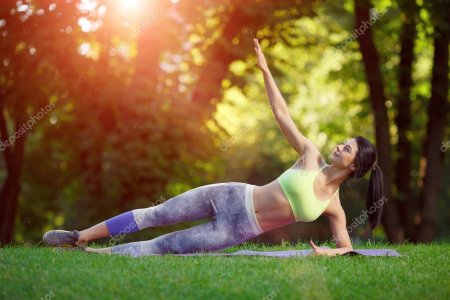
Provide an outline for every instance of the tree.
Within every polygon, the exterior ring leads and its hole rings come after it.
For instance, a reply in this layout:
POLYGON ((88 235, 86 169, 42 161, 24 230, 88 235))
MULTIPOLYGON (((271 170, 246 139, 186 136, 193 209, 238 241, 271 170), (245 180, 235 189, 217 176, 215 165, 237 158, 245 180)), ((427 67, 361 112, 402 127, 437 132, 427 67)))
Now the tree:
MULTIPOLYGON (((398 85, 397 114, 395 120, 397 127, 399 140, 396 148, 398 153, 395 169, 391 168, 392 162, 389 128, 389 124, 384 103, 385 99, 382 75, 380 71, 379 55, 374 43, 370 27, 363 34, 357 35, 363 60, 370 93, 370 98, 374 109, 377 146, 381 166, 386 178, 385 185, 387 190, 386 194, 391 196, 385 208, 382 222, 389 240, 393 242, 401 242, 406 238, 416 242, 429 242, 435 238, 435 222, 437 214, 437 202, 440 180, 437 179, 442 170, 443 154, 440 148, 447 122, 448 106, 448 25, 444 16, 448 9, 448 1, 431 5, 430 13, 435 17, 434 45, 435 49, 432 76, 432 93, 428 108, 428 122, 426 136, 423 143, 423 150, 421 167, 424 178, 420 193, 420 210, 421 220, 419 226, 414 225, 414 211, 411 184, 411 143, 409 135, 411 128, 411 115, 410 108, 411 104, 412 70, 414 59, 414 42, 416 38, 416 28, 419 9, 414 1, 399 1, 402 19, 400 38, 401 49, 400 54, 400 63, 398 69, 398 85), (395 170, 396 193, 392 193, 392 175, 395 170)), ((362 0, 355 0, 356 28, 363 26, 363 22, 369 19, 372 6, 370 1, 362 0)))
POLYGON ((448 97, 449 81, 448 77, 449 71, 449 47, 450 27, 448 21, 448 12, 450 12, 450 1, 443 0, 430 3, 430 10, 434 18, 434 52, 431 87, 431 96, 428 107, 428 120, 425 140, 423 141, 423 145, 421 167, 424 172, 423 185, 420 195, 420 210, 421 220, 415 240, 417 242, 430 242, 435 239, 436 231, 437 201, 439 192, 444 159, 444 153, 441 149, 444 136, 445 129, 448 124, 449 101, 448 97))
MULTIPOLYGON (((61 89, 61 84, 51 75, 55 73, 55 66, 50 63, 52 59, 48 52, 49 48, 61 46, 52 42, 60 32, 49 28, 66 28, 67 22, 71 22, 52 11, 48 12, 45 17, 36 11, 32 14, 28 15, 31 9, 28 5, 23 5, 20 11, 15 1, 8 0, 3 2, 0 8, 0 14, 4 21, 3 40, 0 53, 3 63, 0 75, 2 79, 2 92, 0 100, 0 130, 3 148, 2 152, 6 167, 6 179, 3 183, 0 195, 0 244, 9 243, 12 239, 17 209, 17 199, 20 193, 22 169, 26 143, 31 131, 43 117, 45 121, 48 110, 42 111, 49 105, 55 106, 50 97, 61 89), (41 88, 45 84, 47 89, 41 88)), ((69 3, 66 7, 69 11, 73 9, 69 3)))

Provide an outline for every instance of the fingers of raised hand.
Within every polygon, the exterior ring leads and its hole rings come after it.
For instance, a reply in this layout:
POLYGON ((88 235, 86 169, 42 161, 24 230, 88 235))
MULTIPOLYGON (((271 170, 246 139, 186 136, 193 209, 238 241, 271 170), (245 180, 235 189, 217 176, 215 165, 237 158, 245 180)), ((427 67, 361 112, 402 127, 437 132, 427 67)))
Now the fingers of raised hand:
POLYGON ((254 37, 255 50, 259 50, 260 48, 260 46, 258 40, 255 38, 254 37))

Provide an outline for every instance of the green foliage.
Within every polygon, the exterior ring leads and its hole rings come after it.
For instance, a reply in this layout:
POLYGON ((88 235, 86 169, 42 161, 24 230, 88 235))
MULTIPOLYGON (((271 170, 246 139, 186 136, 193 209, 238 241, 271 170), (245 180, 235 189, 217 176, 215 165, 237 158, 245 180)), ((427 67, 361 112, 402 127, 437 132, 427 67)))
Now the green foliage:
MULTIPOLYGON (((355 135, 362 135, 374 141, 373 117, 357 41, 350 42, 344 51, 335 51, 336 47, 351 35, 354 26, 353 1, 308 2, 299 6, 296 1, 272 1, 254 2, 244 5, 237 1, 215 1, 209 8, 200 1, 177 3, 181 19, 171 17, 170 7, 165 7, 161 15, 142 14, 132 17, 105 3, 109 10, 105 15, 78 11, 74 3, 58 5, 56 11, 32 16, 25 22, 20 21, 19 12, 11 16, 10 9, 2 5, 0 18, 6 18, 7 38, 0 48, 0 58, 4 65, 0 73, 1 103, 10 128, 17 120, 25 120, 48 103, 55 103, 55 109, 30 132, 26 147, 16 227, 16 241, 38 241, 45 230, 56 227, 81 229, 126 210, 153 205, 160 199, 166 199, 197 186, 214 182, 239 181, 262 185, 272 181, 295 161, 298 155, 289 147, 269 109, 261 74, 256 70, 251 38, 255 36, 259 38, 270 67, 300 131, 316 143, 326 159, 336 143, 355 135), (103 23, 96 31, 83 31, 77 22, 82 17, 103 23), (33 21, 37 25, 27 34, 33 21)), ((432 26, 437 7, 421 3, 415 52, 417 59, 414 65, 412 99, 413 129, 408 133, 413 143, 414 171, 417 175, 427 119, 425 107, 429 98, 432 57, 432 26)), ((395 116, 400 25, 399 4, 395 1, 376 1, 376 9, 388 11, 372 28, 380 53, 391 122, 395 116)), ((350 187, 343 200, 351 205, 349 219, 359 213, 367 187, 364 182, 350 187)), ((444 188, 440 200, 439 229, 442 237, 447 234, 449 209, 444 203, 450 192, 444 188)), ((0 179, 6 177, 5 163, 0 160, 0 179)), ((157 12, 154 7, 141 12, 157 12)), ((396 129, 392 121, 391 130, 395 135, 396 129)), ((440 17, 437 22, 447 23, 440 17)))

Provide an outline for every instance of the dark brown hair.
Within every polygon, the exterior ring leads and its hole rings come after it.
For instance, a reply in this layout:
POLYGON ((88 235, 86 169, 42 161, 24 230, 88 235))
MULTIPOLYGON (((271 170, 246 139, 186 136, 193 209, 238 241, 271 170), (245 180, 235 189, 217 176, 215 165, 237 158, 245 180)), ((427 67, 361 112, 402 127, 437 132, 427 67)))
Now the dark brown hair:
POLYGON ((353 178, 362 178, 369 170, 370 172, 369 186, 366 201, 366 208, 369 212, 369 229, 371 230, 375 228, 379 223, 382 215, 384 202, 385 202, 383 180, 383 174, 377 163, 377 152, 375 147, 365 138, 361 136, 354 137, 358 146, 358 151, 355 158, 356 167, 357 169, 348 177, 353 178))

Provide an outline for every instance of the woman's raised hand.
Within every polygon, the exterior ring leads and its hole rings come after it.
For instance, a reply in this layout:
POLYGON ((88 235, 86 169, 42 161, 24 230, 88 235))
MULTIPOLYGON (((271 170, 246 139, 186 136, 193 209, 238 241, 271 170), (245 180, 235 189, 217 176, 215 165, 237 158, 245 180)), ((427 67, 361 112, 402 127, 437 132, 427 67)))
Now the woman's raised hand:
POLYGON ((257 64, 260 69, 264 71, 269 69, 263 53, 259 44, 258 39, 254 38, 255 51, 257 56, 257 64))

